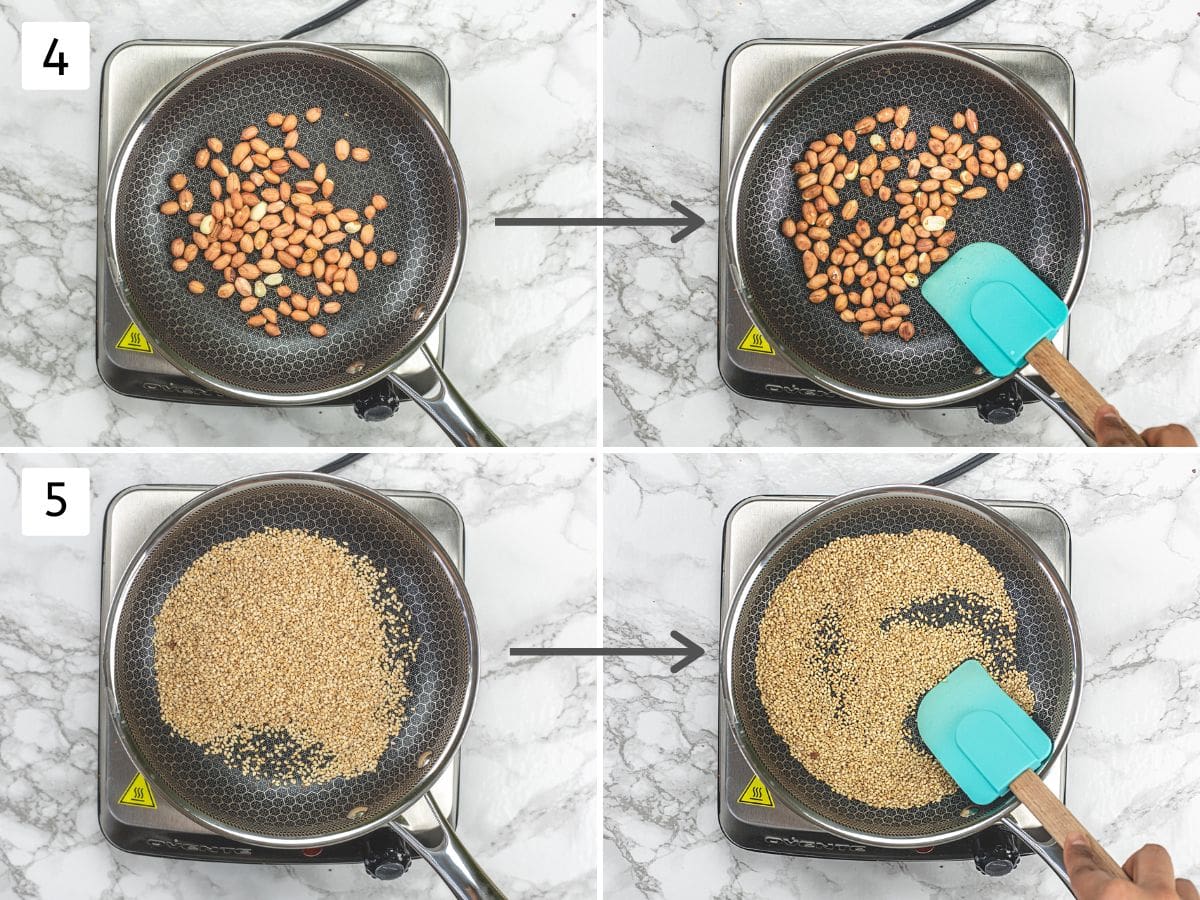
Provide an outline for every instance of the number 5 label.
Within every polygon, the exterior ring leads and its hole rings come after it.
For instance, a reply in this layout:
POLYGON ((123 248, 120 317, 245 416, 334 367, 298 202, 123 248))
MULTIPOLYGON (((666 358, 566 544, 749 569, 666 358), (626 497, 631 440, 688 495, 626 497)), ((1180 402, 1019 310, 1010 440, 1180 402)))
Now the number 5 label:
POLYGON ((90 471, 85 468, 23 468, 21 474, 21 504, 22 534, 26 536, 54 536, 58 537, 87 536, 90 530, 91 507, 90 471))
POLYGON ((87 90, 90 85, 90 25, 85 22, 24 22, 21 27, 21 87, 26 90, 87 90))

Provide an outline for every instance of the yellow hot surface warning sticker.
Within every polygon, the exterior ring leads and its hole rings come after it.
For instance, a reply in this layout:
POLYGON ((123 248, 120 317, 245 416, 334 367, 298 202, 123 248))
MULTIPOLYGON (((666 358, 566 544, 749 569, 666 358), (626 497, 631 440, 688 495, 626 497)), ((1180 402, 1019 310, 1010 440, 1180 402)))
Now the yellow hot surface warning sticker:
POLYGON ((756 326, 751 326, 746 335, 738 346, 738 349, 745 351, 770 355, 774 355, 774 352, 762 333, 756 326))
POLYGON ((156 803, 151 790, 144 776, 139 771, 119 799, 119 804, 155 809, 156 803))
POLYGON ((773 799, 769 791, 757 775, 755 774, 737 801, 740 803, 774 808, 773 799))
POLYGON ((138 352, 153 353, 152 349, 148 342, 135 323, 131 322, 116 346, 119 349, 138 352))

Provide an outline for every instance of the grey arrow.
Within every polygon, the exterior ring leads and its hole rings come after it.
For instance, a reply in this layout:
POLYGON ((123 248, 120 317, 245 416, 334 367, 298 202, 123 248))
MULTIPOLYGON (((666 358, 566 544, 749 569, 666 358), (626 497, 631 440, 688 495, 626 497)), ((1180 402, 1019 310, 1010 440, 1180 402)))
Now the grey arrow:
POLYGON ((680 644, 680 648, 560 648, 556 647, 546 648, 510 648, 510 656, 680 656, 681 658, 672 665, 670 671, 675 674, 705 654, 704 649, 677 631, 671 631, 670 636, 680 644))
POLYGON ((659 225, 684 226, 670 237, 672 243, 678 242, 705 224, 704 219, 678 201, 672 201, 671 206, 683 215, 683 218, 668 217, 662 218, 509 218, 498 217, 494 221, 496 226, 576 227, 580 226, 603 227, 632 226, 655 226, 659 225))

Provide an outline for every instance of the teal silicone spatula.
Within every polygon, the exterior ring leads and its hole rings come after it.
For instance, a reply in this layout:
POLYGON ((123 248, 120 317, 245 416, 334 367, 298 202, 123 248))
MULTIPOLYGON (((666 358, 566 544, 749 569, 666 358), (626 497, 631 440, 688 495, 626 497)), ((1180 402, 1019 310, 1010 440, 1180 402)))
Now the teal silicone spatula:
POLYGON ((1035 772, 1051 756, 1052 740, 1000 687, 977 660, 967 660, 925 694, 917 707, 917 729, 931 752, 973 803, 984 806, 1011 791, 1062 847, 1070 834, 1081 834, 1087 839, 1098 865, 1114 877, 1128 879, 1124 871, 1042 781, 1035 772))
MULTIPOLYGON (((994 243, 978 242, 963 246, 922 283, 922 294, 991 375, 999 378, 1017 374, 1028 363, 1052 386, 1090 435, 1098 410, 1108 402, 1058 350, 1051 341, 1068 317, 1068 306, 1008 249, 994 243)), ((1138 433, 1122 420, 1126 439, 1134 446, 1146 446, 1138 433)))

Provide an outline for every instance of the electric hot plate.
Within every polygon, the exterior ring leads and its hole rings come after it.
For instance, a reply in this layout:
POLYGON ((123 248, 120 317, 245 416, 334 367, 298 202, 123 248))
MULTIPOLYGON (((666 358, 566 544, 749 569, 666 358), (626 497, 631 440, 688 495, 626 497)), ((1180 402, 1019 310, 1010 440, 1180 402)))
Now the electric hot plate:
MULTIPOLYGON (((326 847, 295 850, 258 847, 228 839, 198 825, 155 794, 124 749, 113 727, 101 692, 98 737, 98 803, 101 832, 113 846, 129 852, 160 857, 247 863, 292 864, 361 862, 375 878, 395 878, 406 871, 412 858, 397 834, 387 827, 358 840, 326 847)), ((106 511, 103 533, 100 612, 102 647, 109 608, 127 566, 154 529, 177 509, 209 488, 200 485, 144 485, 129 488, 115 497, 106 511)), ((456 508, 445 498, 425 492, 383 491, 379 492, 415 517, 443 547, 460 572, 464 571, 465 548, 464 523, 456 508)), ((455 754, 443 775, 432 785, 431 796, 453 827, 457 825, 459 790, 459 754, 455 754)))

